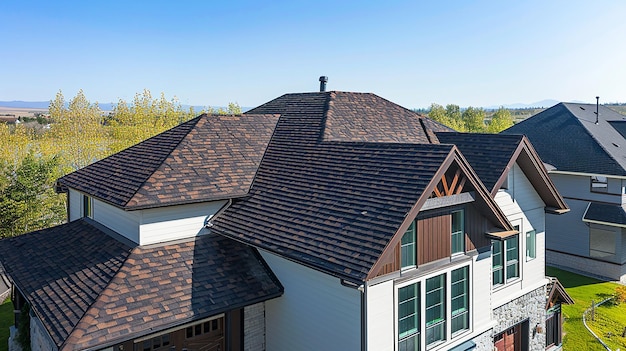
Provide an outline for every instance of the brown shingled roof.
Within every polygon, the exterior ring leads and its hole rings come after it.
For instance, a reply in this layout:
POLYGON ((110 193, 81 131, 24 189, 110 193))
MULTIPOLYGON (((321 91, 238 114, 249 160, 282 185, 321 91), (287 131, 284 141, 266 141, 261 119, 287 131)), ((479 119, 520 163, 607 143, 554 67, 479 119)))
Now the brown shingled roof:
POLYGON ((129 210, 205 201, 242 196, 247 193, 257 168, 278 120, 278 115, 258 115, 248 114, 239 116, 221 115, 203 115, 147 140, 59 179, 59 185, 72 188, 93 196, 111 204, 129 210))
POLYGON ((157 246, 131 248, 121 243, 87 220, 79 220, 67 224, 9 239, 0 241, 0 256, 7 273, 28 299, 60 350, 81 350, 100 349, 122 341, 132 339, 279 296, 283 288, 255 249, 226 238, 213 235, 198 236, 187 241, 173 242, 157 246), (22 255, 26 253, 29 258, 25 263, 22 255))

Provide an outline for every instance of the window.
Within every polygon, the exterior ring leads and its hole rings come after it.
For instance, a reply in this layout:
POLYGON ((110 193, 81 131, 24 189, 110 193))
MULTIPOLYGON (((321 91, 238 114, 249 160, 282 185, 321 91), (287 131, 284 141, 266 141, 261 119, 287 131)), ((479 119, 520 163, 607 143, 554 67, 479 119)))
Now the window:
MULTIPOLYGON (((519 256, 519 235, 515 235, 503 240, 492 240, 492 278, 494 286, 505 284, 510 280, 520 277, 519 256)), ((515 230, 519 231, 519 226, 514 226, 515 230)))
POLYGON ((606 193, 608 190, 608 182, 607 177, 603 176, 591 176, 591 191, 594 192, 601 192, 606 193))
POLYGON ((519 264, 518 235, 505 239, 506 265, 506 277, 507 281, 510 279, 519 277, 519 264))
POLYGON ((401 240, 401 267, 404 268, 411 267, 416 265, 416 237, 415 222, 412 222, 410 226, 407 230, 403 236, 401 240))
POLYGON ((451 217, 451 252, 452 254, 461 253, 465 252, 464 238, 464 214, 463 210, 459 211, 452 212, 451 217))
POLYGON ((469 267, 464 267, 452 271, 451 276, 451 331, 453 335, 458 332, 464 330, 469 329, 469 267))
POLYGON ((415 351, 419 350, 420 342, 420 321, 419 312, 420 308, 419 297, 420 287, 419 283, 415 283, 398 289, 398 347, 399 351, 415 351))
POLYGON ((592 224, 589 229, 590 243, 590 257, 595 258, 612 261, 616 259, 616 236, 614 231, 602 229, 596 227, 592 224))
POLYGON ((446 296, 445 291, 446 275, 444 274, 426 280, 426 319, 425 321, 426 327, 425 331, 426 335, 426 343, 427 347, 438 344, 446 340, 446 296))
POLYGON ((504 271, 503 266, 504 268, 503 259, 503 242, 499 240, 493 240, 492 243, 492 267, 493 285, 499 285, 504 284, 504 271))
POLYGON ((143 341, 141 350, 145 351, 160 350, 164 350, 169 349, 170 343, 170 334, 165 334, 146 340, 143 341))
POLYGON ((191 326, 188 326, 185 331, 185 338, 191 338, 212 333, 212 334, 219 333, 223 330, 223 318, 218 318, 216 319, 210 320, 203 323, 199 323, 191 326))
POLYGON ((87 196, 88 195, 83 195, 83 204, 82 202, 83 208, 83 217, 93 218, 92 200, 91 197, 87 196))
POLYGON ((536 230, 532 230, 526 233, 526 256, 528 260, 535 259, 536 257, 536 230))

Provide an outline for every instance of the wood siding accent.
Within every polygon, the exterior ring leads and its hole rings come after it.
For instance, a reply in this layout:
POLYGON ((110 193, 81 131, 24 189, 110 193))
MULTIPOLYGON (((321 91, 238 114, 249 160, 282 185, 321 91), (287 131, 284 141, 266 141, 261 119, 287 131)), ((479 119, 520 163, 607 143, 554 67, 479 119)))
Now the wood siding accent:
POLYGON ((386 274, 398 271, 401 269, 401 259, 400 255, 401 249, 401 243, 399 242, 395 247, 393 256, 386 262, 385 262, 381 268, 376 274, 376 276, 380 276, 386 274))
POLYGON ((418 265, 423 264, 451 256, 451 215, 447 213, 424 218, 418 218, 417 223, 417 255, 418 265))

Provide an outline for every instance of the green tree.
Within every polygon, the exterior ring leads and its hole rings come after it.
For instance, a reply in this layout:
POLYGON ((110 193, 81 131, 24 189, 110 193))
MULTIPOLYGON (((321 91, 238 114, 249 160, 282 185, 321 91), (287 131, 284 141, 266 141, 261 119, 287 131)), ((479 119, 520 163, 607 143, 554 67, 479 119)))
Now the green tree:
POLYGON ((498 133, 514 125, 513 118, 509 110, 501 106, 494 114, 491 119, 491 120, 487 126, 487 132, 492 133, 498 133))
POLYGON ((485 111, 481 108, 469 107, 463 111, 462 115, 462 119, 465 127, 465 131, 473 133, 478 133, 485 132, 486 128, 484 121, 486 117, 485 111))
POLYGON ((58 157, 37 157, 31 151, 21 162, 17 168, 13 168, 6 162, 0 163, 0 170, 2 178, 0 185, 0 237, 9 237, 44 228, 63 222, 65 218, 64 213, 65 206, 63 197, 55 193, 54 188, 55 179, 59 176, 58 157))
POLYGON ((68 167, 68 171, 80 169, 102 158, 108 154, 108 145, 109 141, 103 127, 103 115, 97 103, 91 104, 86 98, 81 89, 69 103, 67 107, 62 92, 58 92, 54 100, 50 101, 49 110, 50 114, 55 123, 51 127, 51 133, 60 149, 64 165, 68 167))

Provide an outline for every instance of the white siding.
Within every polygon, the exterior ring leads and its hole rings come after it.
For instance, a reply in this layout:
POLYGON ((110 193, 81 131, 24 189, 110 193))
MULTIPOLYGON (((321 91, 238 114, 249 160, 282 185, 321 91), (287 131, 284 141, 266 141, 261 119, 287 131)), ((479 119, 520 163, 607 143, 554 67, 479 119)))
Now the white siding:
POLYGON ((503 211, 513 226, 518 225, 520 232, 518 238, 520 275, 520 279, 512 280, 505 285, 493 291, 493 308, 508 302, 514 296, 530 292, 545 283, 545 204, 519 166, 515 164, 511 172, 509 187, 506 191, 499 191, 494 199, 503 211), (526 255, 526 233, 534 229, 536 233, 536 259, 529 259, 526 255))
POLYGON ((69 208, 69 213, 68 215, 69 221, 73 221, 82 217, 82 194, 74 190, 70 189, 68 194, 69 208))
POLYGON ((92 211, 94 220, 113 230, 123 236, 136 243, 139 243, 139 213, 132 211, 126 211, 95 199, 93 199, 93 204, 92 211))
POLYGON ((360 318, 361 292, 356 289, 347 287, 341 285, 339 279, 292 262, 265 251, 260 251, 263 257, 284 287, 284 295, 266 302, 266 349, 274 351, 311 350, 360 350, 361 319, 360 318))
POLYGON ((395 329, 394 331, 395 319, 394 312, 396 303, 394 299, 394 286, 393 279, 385 282, 373 285, 367 287, 366 291, 367 321, 367 350, 393 351, 395 340, 395 329))
POLYGON ((474 263, 472 267, 472 276, 470 297, 471 301, 471 310, 473 329, 481 332, 491 326, 491 285, 491 273, 492 261, 490 256, 484 258, 480 255, 474 258, 474 263))
POLYGON ((172 206, 159 208, 140 210, 141 216, 141 223, 139 231, 140 245, 144 245, 192 237, 196 236, 205 231, 205 227, 207 220, 226 204, 226 200, 186 205, 172 206))

